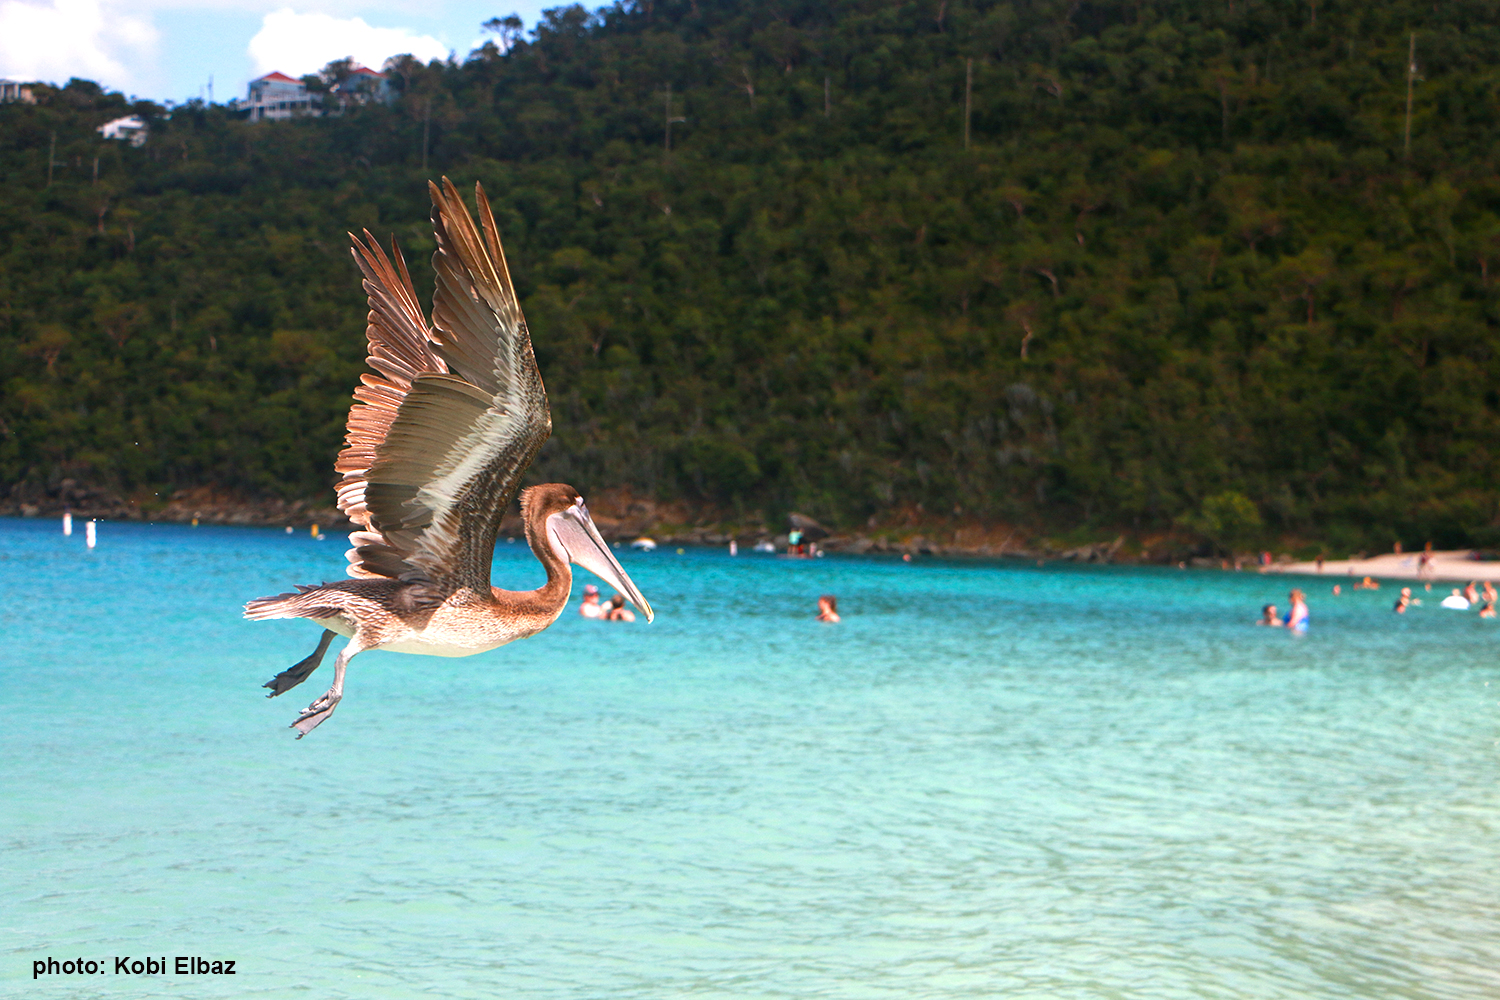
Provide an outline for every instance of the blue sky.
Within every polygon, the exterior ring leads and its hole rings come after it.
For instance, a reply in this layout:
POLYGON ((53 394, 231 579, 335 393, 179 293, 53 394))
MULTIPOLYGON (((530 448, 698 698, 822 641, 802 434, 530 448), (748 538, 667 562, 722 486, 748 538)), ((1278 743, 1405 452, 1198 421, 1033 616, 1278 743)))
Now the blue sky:
POLYGON ((215 101, 243 95, 247 81, 273 68, 294 75, 314 71, 328 61, 350 55, 376 67, 389 56, 409 51, 426 59, 456 51, 460 59, 485 38, 479 25, 490 18, 517 12, 530 28, 544 9, 563 5, 556 0, 500 0, 496 3, 467 0, 386 0, 380 3, 339 3, 332 0, 0 0, 0 78, 63 83, 71 76, 87 78, 132 95, 164 102, 204 96, 211 76, 215 101))

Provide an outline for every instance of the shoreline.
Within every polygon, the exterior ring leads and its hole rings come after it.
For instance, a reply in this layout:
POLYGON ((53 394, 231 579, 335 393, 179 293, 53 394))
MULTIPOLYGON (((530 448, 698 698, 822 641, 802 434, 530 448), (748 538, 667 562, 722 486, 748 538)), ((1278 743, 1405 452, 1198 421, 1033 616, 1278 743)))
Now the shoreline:
MULTIPOLYGON (((334 505, 306 500, 249 499, 208 487, 180 490, 165 501, 127 497, 65 479, 56 489, 0 499, 0 515, 32 519, 57 518, 70 511, 76 519, 239 526, 308 528, 315 524, 325 533, 348 533, 356 528, 334 505)), ((1161 558, 1139 558, 1140 546, 1125 547, 1126 535, 1117 535, 1112 541, 1064 546, 1004 524, 968 520, 957 524, 915 511, 891 513, 885 523, 860 532, 832 532, 816 543, 828 552, 1000 558, 1095 563, 1124 562, 1178 562, 1189 546, 1154 537, 1161 558)), ((765 540, 785 549, 788 529, 774 530, 755 514, 731 520, 723 511, 685 501, 661 502, 636 496, 627 489, 610 489, 588 499, 591 513, 602 536, 609 542, 626 542, 647 536, 662 546, 727 546, 732 539, 745 549, 765 540)), ((514 505, 498 528, 501 537, 522 537, 525 528, 514 505)))
MULTIPOLYGON (((1174 532, 1118 533, 1112 540, 1072 545, 1003 523, 933 517, 917 509, 889 513, 882 524, 873 520, 867 530, 831 533, 816 544, 827 552, 1134 565, 1163 565, 1234 572, 1235 559, 1201 556, 1202 545, 1174 532)), ((334 505, 307 500, 251 499, 208 487, 180 490, 165 501, 133 499, 65 480, 54 490, 0 499, 0 515, 32 519, 59 518, 68 510, 77 518, 112 521, 308 529, 315 523, 323 533, 343 534, 356 528, 334 505)), ((648 536, 662 546, 727 546, 732 539, 745 549, 768 540, 784 550, 788 531, 770 529, 758 515, 732 520, 721 511, 684 501, 660 502, 635 496, 628 489, 612 489, 591 498, 590 509, 605 540, 622 543, 648 536)), ((1477 560, 1475 550, 1435 551, 1429 575, 1418 576, 1418 553, 1386 554, 1365 559, 1325 560, 1321 572, 1314 561, 1296 561, 1284 553, 1270 566, 1255 565, 1251 556, 1238 557, 1244 572, 1329 578, 1334 582, 1365 577, 1422 582, 1500 580, 1500 561, 1477 560)), ((501 523, 499 535, 520 538, 525 530, 514 508, 501 523)))
MULTIPOLYGON (((957 528, 923 519, 896 516, 893 523, 871 531, 830 533, 816 544, 829 553, 1035 560, 1088 563, 1173 564, 1187 557, 1195 567, 1220 561, 1183 556, 1184 545, 1165 545, 1159 558, 1141 558, 1138 546, 1124 552, 1126 535, 1117 535, 1112 541, 1064 546, 1004 525, 967 524, 957 528)), ((207 490, 182 491, 161 505, 132 502, 111 494, 79 490, 70 499, 48 498, 32 502, 0 499, 0 517, 59 520, 66 511, 79 520, 255 527, 291 527, 306 531, 315 523, 324 534, 344 534, 357 529, 335 506, 308 501, 246 500, 207 490)), ((665 503, 637 499, 624 491, 605 491, 589 504, 597 528, 606 541, 624 543, 646 536, 662 547, 700 546, 723 547, 733 540, 746 552, 758 542, 769 541, 783 551, 788 543, 787 530, 773 531, 759 519, 730 522, 683 502, 665 503)), ((525 527, 514 509, 500 524, 499 537, 521 538, 525 527)))

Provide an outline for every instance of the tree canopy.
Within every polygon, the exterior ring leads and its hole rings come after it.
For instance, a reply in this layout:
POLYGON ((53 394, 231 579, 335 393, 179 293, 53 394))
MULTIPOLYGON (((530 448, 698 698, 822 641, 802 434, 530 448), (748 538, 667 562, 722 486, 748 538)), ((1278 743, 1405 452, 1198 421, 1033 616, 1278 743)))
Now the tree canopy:
POLYGON ((1500 262, 1496 129, 1500 121, 1500 10, 1484 0, 1038 0, 1023 4, 973 0, 644 0, 592 11, 553 9, 527 38, 512 28, 462 62, 392 61, 399 99, 299 121, 248 123, 221 106, 132 104, 85 81, 39 90, 38 105, 0 105, 0 479, 6 486, 78 476, 142 495, 199 484, 291 498, 323 494, 363 355, 364 304, 344 231, 396 234, 424 299, 430 291, 427 179, 482 182, 493 203, 554 408, 554 432, 533 473, 590 490, 616 485, 774 513, 795 507, 837 525, 916 504, 1038 525, 1163 526, 1214 522, 1225 537, 1256 529, 1350 544, 1500 542, 1500 359, 1495 274, 1500 262), (95 126, 131 111, 152 122, 143 148, 99 139, 95 126))

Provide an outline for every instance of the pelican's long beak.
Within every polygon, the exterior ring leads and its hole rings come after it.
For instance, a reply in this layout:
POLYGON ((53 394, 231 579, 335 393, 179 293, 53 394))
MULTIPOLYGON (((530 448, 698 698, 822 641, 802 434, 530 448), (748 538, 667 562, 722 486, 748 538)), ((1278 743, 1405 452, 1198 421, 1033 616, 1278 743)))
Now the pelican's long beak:
POLYGON ((548 528, 568 555, 570 561, 586 569, 620 592, 646 616, 649 623, 655 616, 649 604, 614 557, 607 543, 602 539, 581 497, 574 505, 547 518, 548 528))

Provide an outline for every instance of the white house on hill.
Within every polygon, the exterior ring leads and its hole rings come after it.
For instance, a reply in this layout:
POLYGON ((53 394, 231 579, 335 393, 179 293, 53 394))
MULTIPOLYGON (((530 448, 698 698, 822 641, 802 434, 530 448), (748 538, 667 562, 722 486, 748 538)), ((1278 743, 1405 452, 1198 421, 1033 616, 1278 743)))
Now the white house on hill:
POLYGON ((109 121, 96 129, 103 138, 127 141, 134 147, 144 146, 148 135, 148 124, 136 114, 109 121))
POLYGON ((238 109, 249 111, 249 120, 281 120, 312 113, 311 103, 306 85, 300 81, 284 74, 274 71, 249 83, 247 100, 238 103, 238 109))
POLYGON ((19 82, 6 79, 0 79, 0 103, 16 103, 35 104, 36 102, 31 86, 19 82))

